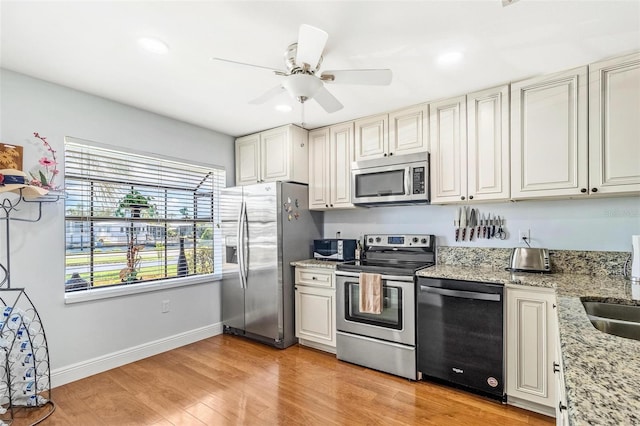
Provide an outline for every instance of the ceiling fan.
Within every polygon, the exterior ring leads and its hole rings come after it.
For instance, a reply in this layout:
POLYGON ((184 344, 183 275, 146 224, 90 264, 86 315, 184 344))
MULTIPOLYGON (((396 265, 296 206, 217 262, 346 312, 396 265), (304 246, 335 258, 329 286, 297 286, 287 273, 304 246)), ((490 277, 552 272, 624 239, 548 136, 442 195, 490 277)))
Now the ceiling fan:
POLYGON ((330 70, 317 74, 323 59, 322 55, 329 35, 323 30, 302 23, 299 30, 298 41, 290 45, 284 53, 286 71, 264 66, 251 64, 215 57, 210 59, 220 61, 270 70, 276 74, 283 77, 281 83, 250 102, 252 104, 261 104, 274 97, 284 91, 288 92, 292 97, 302 104, 310 99, 314 99, 327 113, 333 113, 344 107, 325 87, 323 83, 334 84, 389 85, 392 77, 392 72, 388 69, 374 69, 330 70))

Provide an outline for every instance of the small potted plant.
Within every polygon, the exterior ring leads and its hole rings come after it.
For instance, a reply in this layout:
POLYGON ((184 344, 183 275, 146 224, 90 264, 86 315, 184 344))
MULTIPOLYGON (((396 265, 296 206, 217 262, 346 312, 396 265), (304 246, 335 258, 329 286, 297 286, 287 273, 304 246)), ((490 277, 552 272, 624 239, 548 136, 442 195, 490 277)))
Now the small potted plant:
POLYGON ((124 215, 121 209, 131 209, 131 216, 135 218, 139 218, 141 210, 144 209, 155 208, 149 201, 153 199, 153 197, 148 197, 142 194, 138 190, 133 189, 123 197, 120 201, 118 207, 116 211, 116 216, 124 216, 124 215))

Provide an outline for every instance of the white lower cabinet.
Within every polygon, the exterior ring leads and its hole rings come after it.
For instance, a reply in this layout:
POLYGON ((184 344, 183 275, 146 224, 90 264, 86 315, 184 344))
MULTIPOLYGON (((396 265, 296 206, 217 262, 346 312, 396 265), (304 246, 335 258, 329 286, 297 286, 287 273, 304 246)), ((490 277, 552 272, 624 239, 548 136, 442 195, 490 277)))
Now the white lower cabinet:
POLYGON ((300 344, 333 353, 336 353, 336 328, 335 317, 336 309, 334 272, 330 270, 296 267, 295 272, 295 321, 296 335, 300 344))
POLYGON ((506 338, 507 356, 507 392, 509 404, 554 417, 557 402, 555 386, 554 365, 556 358, 557 324, 554 308, 556 299, 555 292, 551 289, 544 289, 532 287, 507 287, 507 334, 506 338))
POLYGON ((568 413, 566 391, 564 380, 563 365, 561 351, 561 347, 559 337, 559 333, 557 333, 556 340, 556 361, 554 365, 555 381, 555 385, 557 405, 555 406, 556 418, 556 426, 566 426, 569 424, 568 417, 568 413))

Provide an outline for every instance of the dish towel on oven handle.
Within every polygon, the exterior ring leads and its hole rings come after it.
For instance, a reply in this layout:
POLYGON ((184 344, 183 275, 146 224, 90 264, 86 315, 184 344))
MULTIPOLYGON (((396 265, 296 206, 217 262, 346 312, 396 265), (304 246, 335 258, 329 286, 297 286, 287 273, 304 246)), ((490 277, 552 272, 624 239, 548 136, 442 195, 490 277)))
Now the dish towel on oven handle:
POLYGON ((382 279, 380 274, 368 273, 359 273, 359 280, 360 291, 359 298, 359 311, 362 313, 381 314, 383 309, 382 302, 382 279))

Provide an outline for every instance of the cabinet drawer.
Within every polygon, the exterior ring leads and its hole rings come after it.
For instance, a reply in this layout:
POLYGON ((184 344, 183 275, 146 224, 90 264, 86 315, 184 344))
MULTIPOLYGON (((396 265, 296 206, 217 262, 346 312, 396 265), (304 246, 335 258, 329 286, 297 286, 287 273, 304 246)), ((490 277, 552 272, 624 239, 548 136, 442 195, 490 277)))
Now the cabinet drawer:
POLYGON ((333 275, 333 271, 327 271, 315 269, 304 269, 296 268, 295 273, 295 284, 332 288, 334 287, 333 275))

